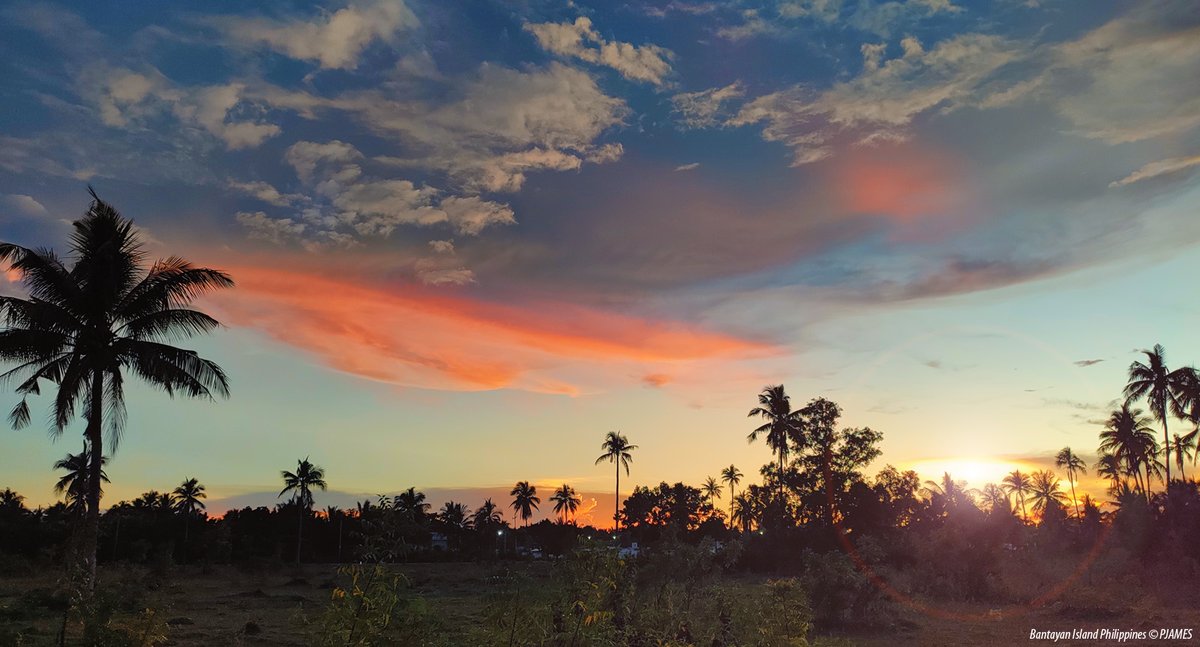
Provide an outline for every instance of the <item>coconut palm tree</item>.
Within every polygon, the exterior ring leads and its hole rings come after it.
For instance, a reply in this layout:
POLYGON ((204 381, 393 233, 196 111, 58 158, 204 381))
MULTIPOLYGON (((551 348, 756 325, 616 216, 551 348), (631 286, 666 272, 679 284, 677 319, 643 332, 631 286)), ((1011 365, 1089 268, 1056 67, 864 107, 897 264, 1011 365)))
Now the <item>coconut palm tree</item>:
POLYGON ((503 522, 501 513, 497 505, 493 502, 491 498, 486 498, 482 505, 476 510, 472 516, 472 525, 477 529, 481 529, 493 526, 500 526, 503 522))
POLYGON ((802 447, 803 441, 801 433, 803 420, 800 410, 792 410, 790 396, 786 394, 784 385, 767 385, 758 396, 759 405, 749 411, 748 417, 760 417, 766 421, 747 436, 749 442, 754 442, 760 434, 765 434, 765 442, 778 456, 779 493, 781 501, 783 496, 783 476, 785 472, 789 442, 802 447))
POLYGON ((0 492, 0 512, 8 511, 15 512, 19 514, 28 511, 24 505, 25 497, 12 489, 7 487, 0 492))
POLYGON ((1124 391, 1127 403, 1131 403, 1144 397, 1151 413, 1162 425, 1164 443, 1163 447, 1166 470, 1166 484, 1171 481, 1170 462, 1170 438, 1168 434, 1168 419, 1171 415, 1182 419, 1188 416, 1189 385, 1195 377, 1195 371, 1190 368, 1183 368, 1172 371, 1166 366, 1164 349, 1161 344, 1156 344, 1153 349, 1140 351, 1146 355, 1147 362, 1133 361, 1128 370, 1128 381, 1124 391))
POLYGON ((1021 507, 1022 517, 1023 522, 1028 522, 1025 500, 1025 495, 1031 492, 1032 484, 1030 477, 1019 470, 1015 470, 1005 476, 1002 481, 1001 486, 1005 492, 1011 495, 1015 494, 1021 507))
POLYGON ((411 487, 392 498, 391 507, 415 523, 421 524, 425 520, 431 505, 426 502, 426 495, 422 492, 416 491, 415 487, 411 487))
POLYGON ((989 513, 994 514, 1003 514, 1010 517, 1012 513, 1011 503, 1008 495, 1003 488, 993 483, 987 483, 982 490, 979 491, 979 497, 989 513))
POLYGON ((702 492, 709 498, 710 506, 715 509, 715 498, 720 498, 722 487, 718 481, 713 477, 709 476, 701 487, 702 492))
POLYGON ((1060 479, 1050 470, 1040 470, 1032 474, 1030 491, 1034 512, 1044 516, 1048 507, 1056 504, 1061 505, 1066 499, 1066 494, 1060 490, 1060 479))
POLYGON ((189 538, 191 519, 206 507, 203 501, 207 496, 205 487, 194 478, 187 478, 172 491, 175 500, 174 509, 184 515, 185 537, 185 546, 189 538))
POLYGON ((527 527, 529 520, 533 515, 533 511, 538 510, 541 500, 537 493, 536 486, 532 485, 527 481, 522 481, 515 484, 509 494, 515 498, 511 504, 515 515, 518 514, 527 527))
POLYGON ((202 499, 207 499, 206 488, 194 478, 187 478, 171 492, 175 499, 175 510, 189 517, 195 516, 206 507, 202 499))
POLYGON ((470 512, 465 504, 452 501, 446 501, 437 516, 438 520, 456 530, 465 530, 470 528, 470 512))
POLYGON ((581 502, 581 499, 573 488, 564 483, 560 488, 555 491, 550 500, 555 502, 554 508, 554 512, 561 515, 561 522, 566 525, 568 517, 576 512, 581 502))
POLYGON ((1099 456, 1094 468, 1097 475, 1110 481, 1110 485, 1108 489, 1110 494, 1117 491, 1125 481, 1126 473, 1121 460, 1117 455, 1110 453, 1101 453, 1099 456))
POLYGON ((735 495, 735 486, 741 482, 743 475, 732 463, 731 465, 721 471, 721 480, 725 483, 729 485, 731 495, 730 504, 730 527, 732 528, 733 524, 735 495))
POLYGON ((220 367, 190 351, 171 345, 174 341, 210 331, 220 325, 214 318, 188 307, 194 299, 210 291, 233 286, 231 278, 220 271, 195 267, 180 257, 170 257, 148 265, 143 240, 132 223, 89 189, 93 199, 85 216, 74 222, 70 242, 70 267, 50 249, 32 249, 9 243, 0 243, 0 262, 8 262, 28 292, 28 298, 0 295, 0 361, 15 363, 0 379, 17 381, 16 392, 23 397, 10 414, 13 427, 24 427, 31 421, 27 396, 40 394, 42 380, 56 385, 52 408, 52 434, 59 435, 78 414, 86 419, 85 437, 94 451, 89 454, 81 574, 88 592, 94 588, 100 509, 105 412, 110 452, 116 449, 125 419, 124 379, 129 372, 168 394, 211 399, 228 395, 228 383, 220 367))
MULTIPOLYGON (((59 470, 66 470, 66 474, 60 477, 53 488, 56 495, 65 495, 67 509, 81 516, 86 510, 86 495, 90 462, 86 442, 80 454, 69 454, 55 463, 52 469, 59 470)), ((110 482, 102 468, 101 475, 102 482, 106 483, 110 482)), ((107 463, 109 457, 101 457, 101 466, 107 463)))
POLYGON ((940 482, 928 480, 918 491, 932 502, 940 504, 944 510, 949 511, 955 509, 964 504, 971 501, 971 496, 966 487, 966 481, 956 480, 947 472, 945 472, 940 482))
POLYGON ((312 489, 317 488, 327 491, 327 484, 324 478, 325 474, 323 469, 312 464, 307 457, 303 460, 299 460, 296 472, 281 471, 281 476, 284 482, 284 487, 277 496, 281 497, 288 492, 293 492, 292 500, 298 509, 299 514, 297 550, 296 555, 296 563, 300 564, 303 529, 303 523, 306 517, 310 516, 313 505, 312 489))
POLYGON ((1113 454, 1123 465, 1125 471, 1134 477, 1136 486, 1148 500, 1150 475, 1155 471, 1158 449, 1153 430, 1149 425, 1150 419, 1142 414, 1142 410, 1134 408, 1127 402, 1122 405, 1121 409, 1112 411, 1105 423, 1105 428, 1100 432, 1099 437, 1101 442, 1099 448, 1101 454, 1113 454), (1141 473, 1143 466, 1146 472, 1144 484, 1141 473))
POLYGON ((1197 439, 1200 434, 1200 429, 1191 432, 1181 437, 1178 433, 1173 435, 1172 450, 1175 454, 1177 468, 1180 474, 1180 480, 1186 480, 1184 468, 1184 463, 1185 459, 1195 459, 1197 455, 1197 439))
POLYGON ((1075 505, 1077 519, 1082 520, 1079 509, 1079 502, 1075 494, 1074 483, 1076 479, 1076 474, 1086 474, 1086 463, 1075 454, 1069 446, 1060 450, 1055 458, 1055 466, 1066 470, 1071 490, 1071 498, 1075 505))
POLYGON ((616 491, 614 515, 614 528, 619 531, 620 514, 619 479, 620 469, 623 465, 628 476, 632 458, 630 451, 637 449, 637 445, 631 445, 626 437, 619 432, 610 431, 606 435, 602 445, 603 453, 596 460, 594 464, 599 464, 605 460, 615 464, 616 468, 616 491))

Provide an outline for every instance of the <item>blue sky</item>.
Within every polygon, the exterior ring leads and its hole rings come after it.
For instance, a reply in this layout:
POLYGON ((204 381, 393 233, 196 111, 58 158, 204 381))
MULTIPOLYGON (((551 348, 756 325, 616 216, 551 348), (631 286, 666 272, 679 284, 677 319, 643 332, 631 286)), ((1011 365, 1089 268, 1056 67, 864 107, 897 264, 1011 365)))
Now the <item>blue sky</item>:
MULTIPOLYGON (((929 470, 990 461, 998 469, 1072 445, 1085 454, 1137 348, 1163 343, 1176 364, 1200 359, 1196 302, 1187 286, 1199 270, 1200 18, 1188 2, 1115 3, 826 0, 710 3, 411 2, 270 5, 125 3, 119 12, 92 4, 6 3, 0 23, 0 234, 26 245, 62 245, 68 222, 84 210, 87 182, 141 225, 155 250, 230 270, 240 287, 206 304, 229 327, 195 345, 228 367, 235 393, 227 404, 180 403, 146 390, 131 394, 128 437, 112 461, 112 497, 128 497, 196 475, 219 498, 269 492, 279 471, 306 454, 329 469, 334 501, 418 485, 469 499, 524 478, 551 485, 566 479, 603 502, 610 474, 590 464, 605 430, 621 429, 641 446, 631 483, 702 479, 733 460, 749 474, 768 458, 765 447, 745 444, 746 414, 762 384, 783 382, 800 402, 822 394, 844 405, 847 423, 884 430, 884 460, 929 470)), ((32 428, 0 437, 0 480, 39 502, 51 501, 49 464, 76 445, 70 434, 53 444, 32 428)))

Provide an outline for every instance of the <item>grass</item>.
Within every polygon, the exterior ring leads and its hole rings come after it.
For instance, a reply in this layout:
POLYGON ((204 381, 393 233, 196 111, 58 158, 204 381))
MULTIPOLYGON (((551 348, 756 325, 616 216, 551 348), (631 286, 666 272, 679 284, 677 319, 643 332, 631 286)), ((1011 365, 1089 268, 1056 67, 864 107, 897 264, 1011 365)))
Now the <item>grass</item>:
MULTIPOLYGON (((152 608, 171 645, 305 645, 310 641, 305 619, 316 617, 329 603, 334 587, 341 583, 333 565, 307 565, 303 567, 283 566, 251 573, 231 567, 175 567, 168 574, 137 567, 112 567, 101 571, 106 589, 120 597, 114 623, 133 627, 144 620, 144 610, 152 608)), ((886 645, 1006 645, 1027 641, 1030 630, 1064 630, 1105 627, 1140 630, 1164 627, 1196 627, 1194 596, 1186 596, 1164 609, 1144 595, 1132 603, 1113 583, 1090 584, 1082 582, 1070 594, 1036 609, 1004 604, 922 601, 936 616, 898 604, 898 619, 891 628, 826 630, 818 632, 817 644, 886 645)), ((405 595, 422 599, 428 614, 435 619, 438 641, 448 645, 472 644, 488 627, 486 609, 493 582, 514 570, 535 587, 552 587, 551 563, 432 563, 395 566, 409 583, 405 595)), ((55 575, 47 573, 33 576, 0 578, 0 644, 52 645, 62 621, 62 603, 55 595, 55 575)), ((759 586, 767 578, 739 574, 727 577, 723 585, 735 591, 759 586)))

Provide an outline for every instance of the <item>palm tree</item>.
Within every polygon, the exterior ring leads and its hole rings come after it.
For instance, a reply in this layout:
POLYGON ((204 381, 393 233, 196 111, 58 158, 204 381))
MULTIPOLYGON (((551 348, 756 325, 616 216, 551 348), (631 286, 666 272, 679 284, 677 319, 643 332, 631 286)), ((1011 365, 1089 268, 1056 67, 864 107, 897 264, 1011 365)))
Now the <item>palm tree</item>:
POLYGON ((603 453, 594 461, 597 465, 606 460, 616 465, 616 496, 614 506, 614 529, 619 531, 620 514, 619 481, 620 469, 623 465, 628 476, 632 458, 630 452, 637 449, 636 445, 629 444, 628 439, 618 431, 610 431, 606 435, 602 445, 603 453))
POLYGON ((1124 478, 1126 473, 1122 465, 1121 459, 1117 455, 1109 453, 1101 453, 1094 467, 1097 475, 1110 481, 1111 483, 1108 489, 1110 493, 1116 492, 1125 481, 1124 478))
POLYGON ((1195 370, 1188 368, 1183 368, 1172 371, 1166 366, 1163 346, 1157 343, 1152 350, 1143 350, 1148 362, 1133 361, 1128 370, 1128 382, 1124 390, 1127 404, 1145 397, 1151 414, 1162 423, 1164 443, 1163 449, 1167 483, 1171 481, 1170 464, 1170 441, 1167 421, 1169 416, 1184 418, 1188 415, 1187 407, 1189 394, 1189 385, 1195 377, 1195 370))
POLYGON ((748 435, 748 442, 754 442, 760 434, 766 434, 765 440, 768 445, 779 457, 779 492, 781 501, 783 496, 783 479, 790 440, 799 445, 802 419, 800 410, 792 411, 790 397, 786 394, 784 386, 780 385, 766 386, 758 396, 759 405, 749 411, 748 417, 761 417, 766 421, 748 435))
POLYGON ((1184 469, 1184 459, 1194 459, 1197 455, 1197 440, 1200 435, 1200 428, 1181 437, 1178 433, 1174 434, 1172 444, 1172 448, 1176 457, 1176 465, 1180 475, 1180 480, 1186 480, 1184 469))
POLYGON ((206 488, 194 478, 187 478, 171 492, 175 498, 174 509, 184 515, 185 537, 185 546, 188 540, 190 531, 190 524, 192 517, 197 516, 198 512, 206 507, 202 500, 206 498, 206 488))
POLYGON ((1029 476, 1023 473, 1019 470, 1015 470, 1005 476, 1002 481, 1001 486, 1005 492, 1011 495, 1015 494, 1020 504, 1023 522, 1028 522, 1025 501, 1025 495, 1031 492, 1032 486, 1029 476))
MULTIPOLYGON (((69 454, 55 463, 52 469, 59 470, 66 470, 66 474, 59 478, 54 487, 55 495, 65 495, 68 510, 81 515, 86 511, 86 495, 90 462, 86 442, 80 454, 69 454)), ((102 483, 110 483, 109 479, 102 469, 101 474, 102 483)), ((101 466, 107 463, 109 457, 101 457, 101 466)))
POLYGON ((431 506, 426 502, 426 495, 422 492, 416 491, 415 487, 411 487, 398 495, 394 496, 391 503, 392 507, 413 522, 419 524, 424 521, 431 506))
POLYGON ((732 463, 731 465, 721 471, 721 480, 725 483, 729 485, 731 494, 730 505, 730 527, 732 528, 733 524, 735 493, 734 487, 740 483, 743 475, 732 463))
POLYGON ((702 491, 709 499, 710 506, 715 507, 715 498, 720 498, 722 487, 718 481, 709 475, 701 488, 702 491))
POLYGON ((438 514, 438 519, 445 524, 456 530, 464 530, 469 528, 470 524, 470 512, 465 504, 452 501, 448 501, 444 503, 442 510, 438 514))
POLYGON ((23 397, 9 416, 15 429, 31 422, 27 396, 39 394, 42 379, 57 385, 52 408, 52 434, 59 435, 78 414, 86 418, 85 436, 91 448, 85 493, 87 508, 82 549, 82 574, 88 592, 94 588, 100 508, 104 414, 107 410, 110 452, 116 449, 125 419, 124 380, 127 371, 167 393, 212 399, 213 395, 228 396, 228 381, 219 366, 169 342, 210 331, 220 325, 214 318, 188 307, 195 298, 214 290, 234 286, 229 276, 219 271, 195 267, 180 257, 170 257, 147 266, 142 238, 131 223, 89 188, 93 199, 85 216, 74 222, 70 243, 71 268, 52 251, 0 242, 0 258, 19 274, 30 298, 0 296, 0 360, 18 364, 0 378, 18 381, 15 391, 23 397))
POLYGON ((1077 519, 1082 520, 1079 509, 1079 502, 1075 494, 1074 481, 1077 473, 1086 474, 1086 463, 1075 454, 1073 452, 1070 447, 1065 447, 1058 452, 1055 458, 1055 466, 1066 470, 1071 489, 1071 497, 1075 506, 1077 519))
POLYGON ((323 469, 312 464, 307 457, 302 460, 298 460, 297 472, 281 471, 281 476, 284 482, 284 487, 277 496, 281 497, 288 492, 293 492, 293 501, 297 506, 299 514, 297 550, 296 555, 296 563, 300 564, 303 525, 304 519, 311 514, 313 503, 312 488, 327 490, 327 484, 324 478, 325 474, 323 469))
POLYGON ((1011 503, 1007 494, 1002 487, 992 483, 987 483, 979 493, 981 499, 990 514, 1003 514, 1010 517, 1012 513, 1011 503))
POLYGON ((948 511, 956 508, 972 499, 966 488, 966 481, 956 480, 947 472, 945 472, 940 482, 928 480, 918 491, 931 501, 937 501, 941 503, 944 509, 948 511))
POLYGON ((537 495, 536 486, 531 485, 528 481, 522 481, 515 484, 510 494, 514 499, 510 506, 514 509, 514 514, 519 514, 522 521, 528 526, 529 519, 533 516, 533 511, 539 509, 539 505, 542 501, 537 495))
POLYGON ((474 527, 478 529, 501 525, 503 522, 502 516, 497 505, 493 502, 491 498, 486 498, 483 504, 476 510, 472 516, 472 523, 474 527))
POLYGON ((175 488, 172 493, 175 498, 175 510, 187 516, 194 516, 206 508, 205 503, 201 500, 207 498, 206 488, 194 478, 188 478, 175 488))
POLYGON ((24 504, 25 497, 12 489, 7 487, 0 492, 0 511, 13 511, 19 513, 27 511, 24 504))
POLYGON ((1032 476, 1031 495, 1034 512, 1044 515, 1049 506, 1057 504, 1061 505, 1066 499, 1066 494, 1060 490, 1060 480, 1051 470, 1035 471, 1032 476))
POLYGON ((1128 402, 1122 405, 1121 409, 1111 412, 1099 437, 1101 441, 1099 449, 1102 454, 1113 454, 1124 466, 1126 473, 1132 475, 1138 488, 1148 500, 1150 478, 1155 466, 1155 459, 1158 449, 1153 430, 1149 425, 1150 419, 1142 414, 1142 410, 1131 408, 1128 402), (1146 472, 1144 486, 1142 481, 1141 470, 1144 464, 1146 472))
POLYGON ((569 515, 573 515, 577 510, 581 502, 581 499, 573 488, 564 483, 560 488, 555 491, 550 500, 555 502, 554 511, 557 514, 561 514, 561 520, 563 524, 567 524, 567 519, 569 515))

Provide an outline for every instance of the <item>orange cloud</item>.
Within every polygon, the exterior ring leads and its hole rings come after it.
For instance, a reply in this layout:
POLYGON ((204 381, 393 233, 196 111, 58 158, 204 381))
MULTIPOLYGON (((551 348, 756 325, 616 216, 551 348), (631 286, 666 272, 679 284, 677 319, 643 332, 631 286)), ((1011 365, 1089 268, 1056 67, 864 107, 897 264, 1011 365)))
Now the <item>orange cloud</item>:
POLYGON ((963 167, 963 162, 946 152, 930 147, 909 143, 895 146, 864 147, 837 158, 830 166, 829 175, 836 201, 845 212, 882 216, 901 222, 909 222, 934 216, 967 215, 975 201, 969 175, 963 167))
POLYGON ((695 360, 759 356, 771 350, 766 345, 673 322, 648 320, 561 303, 498 304, 409 285, 380 288, 351 280, 335 279, 305 271, 245 266, 226 268, 239 284, 236 289, 215 298, 228 324, 256 328, 287 344, 308 351, 332 368, 370 379, 405 386, 452 390, 521 389, 542 392, 576 394, 581 388, 560 377, 567 368, 584 364, 590 367, 632 364, 640 369, 695 360))

